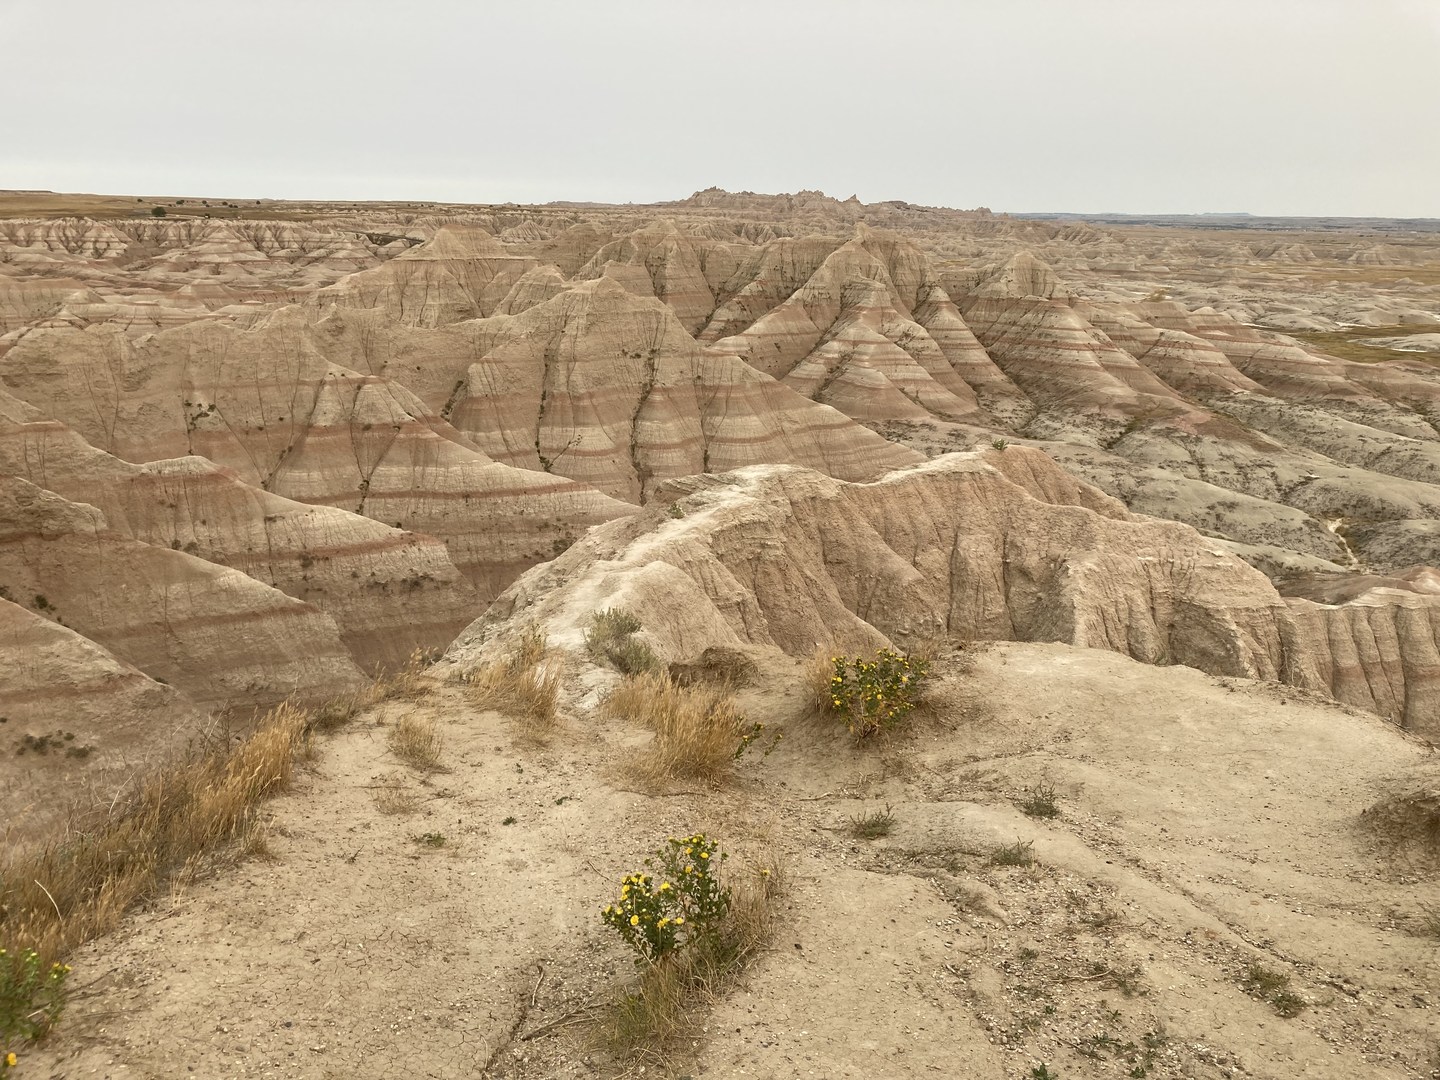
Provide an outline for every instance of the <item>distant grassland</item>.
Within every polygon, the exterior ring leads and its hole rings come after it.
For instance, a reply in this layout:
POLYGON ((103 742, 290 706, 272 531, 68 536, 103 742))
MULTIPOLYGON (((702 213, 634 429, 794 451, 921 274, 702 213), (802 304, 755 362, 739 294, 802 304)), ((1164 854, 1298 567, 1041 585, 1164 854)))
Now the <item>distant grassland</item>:
POLYGON ((0 218, 41 218, 86 217, 100 219, 150 218, 154 206, 164 206, 167 218, 255 218, 269 220, 304 220, 347 213, 406 210, 432 212, 443 210, 452 205, 421 202, 292 201, 170 195, 162 196, 129 196, 20 191, 0 191, 0 218), (184 205, 176 205, 183 198, 184 205))
POLYGON ((1440 332, 1440 326, 1433 324, 1406 324, 1393 326, 1359 327, 1336 331, 1287 331, 1288 335, 1324 354, 1342 359, 1365 363, 1388 361, 1419 361, 1440 364, 1440 354, 1377 347, 1361 344, 1361 339, 1399 337, 1413 334, 1440 332))

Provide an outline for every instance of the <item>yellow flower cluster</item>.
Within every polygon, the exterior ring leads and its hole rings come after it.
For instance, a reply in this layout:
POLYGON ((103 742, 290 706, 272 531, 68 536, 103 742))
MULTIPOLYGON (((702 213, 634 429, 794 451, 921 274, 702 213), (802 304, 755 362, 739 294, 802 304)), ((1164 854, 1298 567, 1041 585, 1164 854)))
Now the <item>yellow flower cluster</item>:
POLYGON ((893 724, 914 707, 919 686, 929 674, 927 662, 900 655, 888 649, 877 650, 875 660, 867 662, 859 658, 832 657, 833 674, 830 680, 830 701, 832 710, 840 714, 853 734, 859 737, 867 736, 893 724))
POLYGON ((658 865, 659 883, 648 873, 634 873, 622 879, 619 902, 601 909, 601 917, 635 950, 639 963, 655 962, 687 944, 728 909, 728 892, 712 874, 712 864, 724 858, 716 842, 699 833, 684 837, 671 837, 653 859, 646 859, 646 865, 658 865))

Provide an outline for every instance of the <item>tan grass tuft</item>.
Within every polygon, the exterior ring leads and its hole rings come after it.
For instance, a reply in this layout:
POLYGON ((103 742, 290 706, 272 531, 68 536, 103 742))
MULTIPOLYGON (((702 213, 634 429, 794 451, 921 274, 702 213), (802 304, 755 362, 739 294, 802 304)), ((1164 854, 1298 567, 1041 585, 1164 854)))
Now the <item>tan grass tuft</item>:
POLYGON ((818 645, 804 665, 803 675, 807 698, 816 713, 823 715, 832 712, 832 686, 831 681, 834 675, 833 646, 825 645, 818 645))
POLYGON ((506 657, 483 665, 466 675, 469 698, 477 708, 494 709, 517 720, 522 736, 535 740, 543 739, 554 727, 557 720, 561 674, 558 662, 550 656, 545 635, 532 627, 520 636, 506 657))
POLYGON ((289 785, 296 753, 304 744, 311 716, 288 702, 268 712, 252 735, 234 746, 216 743, 192 757, 178 759, 159 768, 107 805, 75 811, 63 835, 36 847, 8 852, 0 864, 0 945, 13 955, 33 947, 48 964, 81 943, 113 929, 131 903, 158 894, 163 884, 178 875, 188 880, 210 858, 238 838, 257 851, 262 840, 253 814, 264 797, 289 785))
POLYGON ((744 730, 745 718, 739 713, 733 697, 725 687, 678 686, 662 673, 649 672, 625 678, 602 703, 602 715, 637 723, 652 730, 655 736, 635 765, 637 773, 652 781, 683 778, 715 783, 727 778, 734 764, 744 730))
POLYGON ((378 810, 382 813, 396 815, 413 813, 420 805, 420 795, 411 788, 404 775, 392 774, 381 779, 372 790, 372 798, 378 810))
POLYGON ((369 707, 384 701, 399 700, 418 702, 430 695, 435 689, 436 681, 428 672, 429 667, 436 657, 431 651, 416 649, 410 656, 404 666, 393 672, 377 676, 369 688, 356 697, 360 708, 369 707))
POLYGON ((445 741, 433 720, 413 713, 401 717, 390 729, 387 741, 391 752, 405 764, 422 771, 435 771, 439 769, 445 741))

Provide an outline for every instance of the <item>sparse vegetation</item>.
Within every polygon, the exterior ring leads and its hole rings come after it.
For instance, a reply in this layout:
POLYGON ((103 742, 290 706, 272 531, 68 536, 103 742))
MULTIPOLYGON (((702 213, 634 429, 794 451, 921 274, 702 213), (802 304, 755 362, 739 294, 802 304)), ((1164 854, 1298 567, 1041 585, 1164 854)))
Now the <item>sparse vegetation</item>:
POLYGON ((1015 867, 1025 867, 1034 864, 1036 860, 1033 854, 1033 841, 1022 841, 1018 839, 1011 844, 998 847, 990 854, 989 863, 994 866, 1015 867))
POLYGON ((848 829, 850 835, 858 839, 870 840, 882 838, 889 835, 893 830, 896 819, 891 807, 888 803, 883 810, 876 810, 860 815, 850 817, 848 829))
POLYGON ((34 949, 24 949, 17 956, 0 946, 0 1076, 16 1066, 19 1048, 40 1041, 57 1023, 66 1005, 68 995, 66 984, 71 968, 57 961, 45 964, 34 949))
POLYGON ((680 686, 661 673, 648 672, 626 678, 603 702, 602 715, 638 723, 654 732, 654 739, 643 752, 635 768, 651 781, 679 778, 696 779, 713 783, 724 779, 756 733, 753 727, 748 731, 731 695, 725 687, 680 686))
POLYGON ((557 719, 561 675, 558 665, 548 662, 548 643, 545 633, 531 626, 516 640, 505 657, 485 664, 467 674, 464 679, 471 700, 477 707, 495 709, 513 718, 518 724, 522 735, 533 740, 543 739, 553 728, 557 719))
POLYGON ((423 648, 412 652, 404 666, 393 672, 377 676, 369 690, 359 697, 360 707, 367 707, 383 701, 400 700, 418 702, 430 694, 435 684, 426 671, 436 658, 436 654, 423 648))
POLYGON ((1028 789, 1019 804, 1023 813, 1033 818, 1052 819, 1058 817, 1060 813, 1056 788, 1051 784, 1040 782, 1028 789))
POLYGON ((997 438, 991 441, 991 447, 997 451, 1004 451, 1009 445, 1008 441, 1002 438, 997 438))
POLYGON ((782 888, 781 874, 772 861, 750 865, 733 880, 721 880, 719 865, 725 858, 716 841, 701 833, 672 839, 645 864, 661 877, 645 872, 629 875, 622 883, 619 904, 608 905, 600 915, 634 951, 639 975, 601 1019, 601 1032, 606 1042, 623 1058, 634 1063, 661 1064, 698 1033, 706 1005, 724 992, 769 938, 773 921, 773 903, 782 888))
POLYGON ((924 683, 929 675, 929 662, 916 658, 904 657, 888 649, 879 649, 873 661, 837 656, 830 657, 831 672, 826 703, 827 711, 837 714, 855 738, 865 738, 894 727, 916 706, 924 683))
POLYGON ((399 775, 391 775, 381 779, 373 789, 372 798, 376 807, 381 813, 396 815, 412 813, 419 807, 420 797, 408 784, 405 778, 399 775))
POLYGON ((419 835, 414 838, 416 843, 426 847, 437 848, 447 845, 447 839, 443 833, 436 831, 430 831, 419 835))
POLYGON ((607 663, 624 674, 633 675, 658 669, 660 663, 648 646, 634 637, 642 628, 639 619, 624 609, 613 608, 595 612, 585 638, 587 648, 592 658, 598 662, 607 663))
POLYGON ((1304 1011, 1308 1004, 1304 999, 1290 990, 1290 976, 1270 969, 1258 963, 1250 963, 1241 980, 1241 987, 1252 996, 1269 1003, 1281 1017, 1292 1018, 1304 1011))
POLYGON ((0 870, 0 945, 12 959, 34 953, 45 972, 77 945, 112 929, 132 902, 153 895, 182 868, 190 875, 203 862, 254 831, 256 807, 266 796, 289 785, 296 756, 306 746, 309 714, 288 702, 268 712, 249 737, 235 744, 215 739, 190 756, 170 762, 141 779, 111 802, 74 812, 64 833, 52 841, 8 853, 0 870))
POLYGON ((433 720, 412 713, 404 716, 390 728, 387 740, 391 752, 404 763, 418 770, 433 771, 439 769, 443 751, 444 739, 433 720))

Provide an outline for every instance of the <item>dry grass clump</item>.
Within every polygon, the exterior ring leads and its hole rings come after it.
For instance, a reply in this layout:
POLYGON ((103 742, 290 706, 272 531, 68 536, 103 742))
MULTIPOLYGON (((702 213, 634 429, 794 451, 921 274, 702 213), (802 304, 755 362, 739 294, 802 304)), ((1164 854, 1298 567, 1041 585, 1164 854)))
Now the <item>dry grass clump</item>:
POLYGON ((1270 1004, 1280 1016, 1293 1019, 1308 1007, 1306 1000, 1289 989, 1290 976, 1252 962, 1247 967, 1241 979, 1241 985, 1245 992, 1270 1004))
POLYGON ((648 672, 626 678, 602 703, 602 716, 635 722, 653 731, 655 736, 635 766, 638 773, 653 781, 683 778, 716 783, 727 777, 744 746, 745 718, 738 710, 733 697, 725 687, 679 686, 662 673, 648 672))
POLYGON ((684 1053, 702 1031, 707 1009, 733 985, 748 963, 764 949, 772 936, 776 917, 776 900, 784 893, 784 871, 773 858, 754 861, 728 881, 729 903, 726 915, 706 934, 690 945, 641 968, 639 976, 598 1022, 602 1045, 632 1065, 664 1065, 684 1053))
POLYGON ((422 771, 435 771, 439 769, 444 745, 444 739, 433 720, 411 712, 400 718, 389 730, 387 741, 390 751, 405 764, 422 771))
POLYGON ((558 664, 549 658, 548 644, 545 633, 531 627, 523 633, 504 658, 485 664, 468 673, 464 678, 470 699, 477 707, 497 710, 519 722, 521 733, 528 738, 540 740, 552 730, 557 720, 561 672, 558 664))
POLYGON ((250 736, 234 746, 215 743, 195 755, 163 765, 106 806, 75 811, 63 835, 38 847, 7 853, 0 865, 0 945, 14 956, 33 948, 48 964, 81 943, 113 929, 131 903, 155 895, 163 883, 180 871, 188 877, 207 859, 238 838, 259 854, 265 839, 254 818, 261 800, 290 784, 295 758, 306 742, 311 719, 307 712, 287 702, 269 712, 250 736))
POLYGON ((372 790, 372 799, 377 809, 382 813, 394 815, 409 814, 418 809, 420 802, 420 795, 412 789, 403 775, 391 774, 380 779, 372 790))
POLYGON ((817 714, 826 714, 832 710, 831 680, 834 674, 832 657, 836 654, 832 645, 818 645, 806 661, 802 675, 808 699, 817 714))
POLYGON ((404 666, 391 673, 378 675, 367 690, 356 697, 359 709, 367 708, 384 701, 399 700, 418 702, 432 693, 435 687, 435 681, 428 673, 428 669, 437 657, 435 652, 417 648, 410 656, 404 666))

